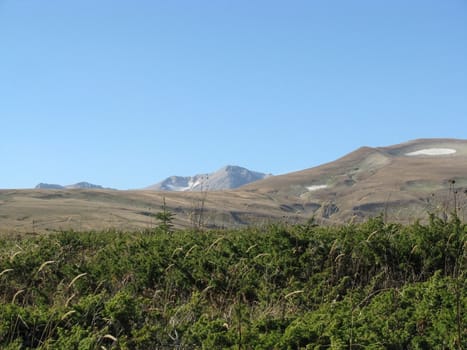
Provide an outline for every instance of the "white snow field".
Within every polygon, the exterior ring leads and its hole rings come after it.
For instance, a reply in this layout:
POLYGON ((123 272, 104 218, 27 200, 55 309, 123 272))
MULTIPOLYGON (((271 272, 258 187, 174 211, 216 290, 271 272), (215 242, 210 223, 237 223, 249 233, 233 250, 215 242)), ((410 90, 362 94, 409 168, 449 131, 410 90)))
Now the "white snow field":
POLYGON ((326 185, 311 185, 313 186, 308 186, 306 187, 309 192, 314 191, 326 188, 329 186, 326 185))
POLYGON ((404 154, 407 156, 414 156, 425 155, 432 156, 443 155, 447 155, 456 153, 456 149, 444 148, 430 148, 426 149, 422 149, 417 151, 411 152, 404 154))

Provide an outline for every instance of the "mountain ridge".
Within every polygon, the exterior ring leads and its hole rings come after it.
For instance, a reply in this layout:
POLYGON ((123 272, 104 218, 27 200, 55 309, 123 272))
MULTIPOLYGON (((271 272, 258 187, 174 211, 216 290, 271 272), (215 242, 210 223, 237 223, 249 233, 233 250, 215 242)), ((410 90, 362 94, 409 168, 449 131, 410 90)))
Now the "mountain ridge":
POLYGON ((42 183, 42 182, 35 186, 35 189, 109 189, 111 188, 106 188, 100 185, 93 184, 88 182, 83 181, 74 184, 68 185, 63 186, 63 185, 56 184, 42 183))
POLYGON ((209 227, 213 228, 268 224, 273 222, 304 223, 313 218, 317 224, 330 225, 366 220, 366 218, 383 214, 386 221, 405 223, 427 220, 429 213, 445 216, 456 211, 461 219, 467 217, 467 140, 455 139, 420 139, 383 147, 361 147, 333 161, 314 167, 281 175, 271 176, 231 190, 213 191, 180 191, 131 190, 125 191, 82 189, 77 190, 65 189, 54 191, 41 189, 31 190, 0 190, 0 204, 2 212, 0 231, 30 232, 31 227, 40 232, 63 229, 84 230, 114 228, 133 231, 155 226, 154 215, 164 206, 174 214, 174 224, 178 227, 209 227))
MULTIPOLYGON (((342 222, 356 217, 363 218, 383 211, 406 221, 426 213, 431 210, 446 210, 452 181, 454 181, 458 193, 464 194, 467 187, 467 140, 455 139, 418 139, 399 144, 383 147, 361 147, 334 161, 304 170, 277 176, 244 186, 242 190, 256 193, 269 194, 281 198, 294 196, 298 201, 315 204, 315 209, 311 214, 319 218, 332 219, 342 222), (333 208, 332 213, 327 209, 333 208), (436 206, 432 201, 437 201, 436 206)), ((467 198, 459 197, 457 201, 467 208, 467 198)))
POLYGON ((253 171, 243 167, 232 165, 227 165, 212 173, 198 174, 191 176, 171 176, 156 184, 146 187, 145 190, 186 192, 193 191, 213 191, 233 189, 238 188, 242 186, 268 177, 273 175, 253 171))

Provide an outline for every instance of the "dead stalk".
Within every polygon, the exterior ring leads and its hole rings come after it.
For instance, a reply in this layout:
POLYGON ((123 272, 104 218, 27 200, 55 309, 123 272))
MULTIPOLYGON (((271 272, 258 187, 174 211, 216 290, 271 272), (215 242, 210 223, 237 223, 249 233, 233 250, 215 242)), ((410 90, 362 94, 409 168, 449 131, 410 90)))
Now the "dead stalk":
POLYGON ((69 284, 68 287, 68 289, 71 288, 71 287, 76 281, 82 277, 86 276, 88 274, 86 273, 82 273, 78 275, 74 278, 73 279, 69 284))

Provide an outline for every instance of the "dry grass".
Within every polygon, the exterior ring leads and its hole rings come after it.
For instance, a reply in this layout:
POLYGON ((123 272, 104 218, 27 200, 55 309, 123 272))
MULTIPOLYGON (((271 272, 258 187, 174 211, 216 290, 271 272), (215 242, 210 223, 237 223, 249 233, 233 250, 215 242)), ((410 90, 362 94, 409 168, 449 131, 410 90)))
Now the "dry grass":
MULTIPOLYGON (((121 230, 141 230, 154 228, 157 223, 153 215, 159 211, 165 198, 167 206, 175 215, 175 228, 189 228, 193 226, 192 214, 203 200, 203 227, 236 227, 244 225, 260 225, 276 221, 303 222, 313 216, 319 224, 337 224, 361 220, 365 217, 377 215, 383 211, 388 220, 406 223, 426 216, 427 211, 438 208, 427 201, 433 195, 442 211, 447 209, 449 179, 456 179, 457 189, 467 188, 467 140, 419 140, 390 147, 372 148, 364 147, 333 162, 309 169, 280 176, 271 177, 248 185, 239 190, 212 192, 201 198, 199 193, 185 192, 123 191, 101 190, 0 190, 0 233, 12 235, 16 234, 41 233, 59 230, 73 230, 77 231, 114 229, 121 230), (455 155, 436 157, 425 156, 417 157, 403 156, 408 152, 429 147, 452 148, 458 150, 455 155), (328 184, 327 188, 308 192, 307 187, 317 184, 328 184), (335 206, 336 210, 329 212, 329 205, 335 206)), ((459 191, 459 204, 467 213, 467 192, 459 191)))
MULTIPOLYGON (((1 197, 6 199, 1 207, 0 233, 9 234, 22 234, 42 233, 63 230, 85 231, 90 230, 104 230, 114 228, 118 230, 141 230, 154 228, 158 222, 152 215, 160 211, 164 196, 168 207, 175 215, 175 228, 191 227, 190 215, 193 211, 193 203, 197 198, 195 193, 161 192, 143 191, 79 190, 0 190, 1 197)), ((238 218, 244 223, 254 224, 255 218, 263 218, 268 220, 281 219, 284 214, 280 207, 280 203, 273 201, 266 196, 258 194, 227 191, 210 193, 205 202, 205 217, 207 226, 215 224, 221 227, 231 227, 239 225, 238 218)))
POLYGON ((82 273, 73 278, 73 280, 69 283, 68 288, 68 289, 72 287, 75 282, 79 279, 87 275, 87 273, 82 273))

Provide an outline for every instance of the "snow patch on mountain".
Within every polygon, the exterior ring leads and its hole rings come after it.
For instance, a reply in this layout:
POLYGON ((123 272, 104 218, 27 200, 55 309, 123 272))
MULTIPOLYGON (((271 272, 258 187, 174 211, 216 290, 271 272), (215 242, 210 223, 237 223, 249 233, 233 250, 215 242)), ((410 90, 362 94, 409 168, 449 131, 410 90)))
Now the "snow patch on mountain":
POLYGON ((229 165, 222 168, 215 172, 207 174, 199 174, 192 176, 172 176, 154 185, 147 188, 151 190, 166 191, 212 191, 219 190, 234 189, 255 181, 260 180, 272 175, 253 171, 237 166, 233 166, 229 165))
POLYGON ((446 155, 453 154, 457 152, 455 149, 445 148, 428 148, 426 149, 422 149, 417 151, 411 152, 404 154, 407 156, 413 156, 426 155, 431 156, 442 155, 446 155))
POLYGON ((308 191, 312 192, 315 191, 327 188, 329 186, 327 185, 311 185, 313 186, 308 186, 306 187, 308 191))

